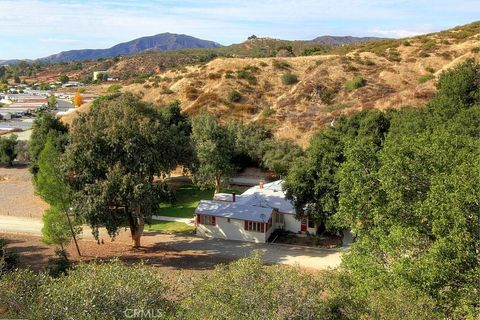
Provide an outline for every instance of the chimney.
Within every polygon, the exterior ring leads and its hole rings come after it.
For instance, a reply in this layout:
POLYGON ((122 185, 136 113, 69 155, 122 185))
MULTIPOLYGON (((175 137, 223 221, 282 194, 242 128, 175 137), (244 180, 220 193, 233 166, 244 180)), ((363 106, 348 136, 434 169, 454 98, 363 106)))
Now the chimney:
POLYGON ((236 195, 234 191, 232 194, 232 202, 235 202, 236 200, 236 195))
POLYGON ((264 183, 262 180, 259 184, 259 188, 262 189, 264 188, 264 183))

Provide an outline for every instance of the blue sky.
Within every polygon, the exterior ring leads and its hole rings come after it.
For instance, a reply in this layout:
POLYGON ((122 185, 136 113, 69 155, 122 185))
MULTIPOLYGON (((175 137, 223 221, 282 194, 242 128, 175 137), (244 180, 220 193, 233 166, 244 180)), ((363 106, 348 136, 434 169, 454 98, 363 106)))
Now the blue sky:
POLYGON ((0 59, 25 58, 38 58, 65 50, 91 48, 104 48, 139 37, 165 32, 182 33, 217 42, 225 45, 242 42, 250 35, 287 39, 311 39, 320 35, 338 35, 404 37, 441 30, 478 20, 480 16, 480 0, 429 0, 398 0, 394 1, 376 0, 254 0, 220 1, 202 0, 175 1, 149 0, 142 1, 124 0, 85 0, 81 1, 39 0, 0 0, 0 59))

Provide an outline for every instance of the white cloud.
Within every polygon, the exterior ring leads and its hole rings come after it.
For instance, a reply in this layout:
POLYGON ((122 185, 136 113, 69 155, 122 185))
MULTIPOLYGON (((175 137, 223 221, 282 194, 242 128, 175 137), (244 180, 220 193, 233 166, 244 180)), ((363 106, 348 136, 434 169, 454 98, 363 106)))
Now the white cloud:
POLYGON ((427 31, 424 29, 411 30, 403 29, 385 29, 376 28, 374 29, 368 30, 371 34, 383 37, 394 38, 402 38, 411 37, 431 32, 431 30, 427 31))

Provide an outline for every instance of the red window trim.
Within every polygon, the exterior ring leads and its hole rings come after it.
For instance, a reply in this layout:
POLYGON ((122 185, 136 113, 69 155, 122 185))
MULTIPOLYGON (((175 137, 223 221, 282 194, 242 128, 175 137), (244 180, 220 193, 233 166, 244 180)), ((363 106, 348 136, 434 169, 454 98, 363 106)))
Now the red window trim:
POLYGON ((245 220, 244 225, 244 229, 247 231, 262 233, 266 232, 265 231, 265 223, 256 222, 245 220), (254 223, 258 223, 259 225, 259 230, 251 230, 253 229, 253 225, 254 223))

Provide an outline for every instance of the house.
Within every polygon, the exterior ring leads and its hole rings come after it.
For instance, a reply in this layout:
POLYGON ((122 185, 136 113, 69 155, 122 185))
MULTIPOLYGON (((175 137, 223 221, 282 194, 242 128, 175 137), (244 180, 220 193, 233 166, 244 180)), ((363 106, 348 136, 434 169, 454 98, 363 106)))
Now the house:
POLYGON ((283 181, 279 180, 274 182, 265 184, 261 183, 257 186, 250 188, 240 195, 223 193, 215 194, 213 200, 201 200, 195 211, 195 217, 196 233, 201 236, 234 240, 257 242, 266 242, 274 230, 281 229, 295 233, 316 233, 316 228, 306 217, 299 220, 295 217, 296 211, 291 201, 287 199, 283 187, 283 181))

